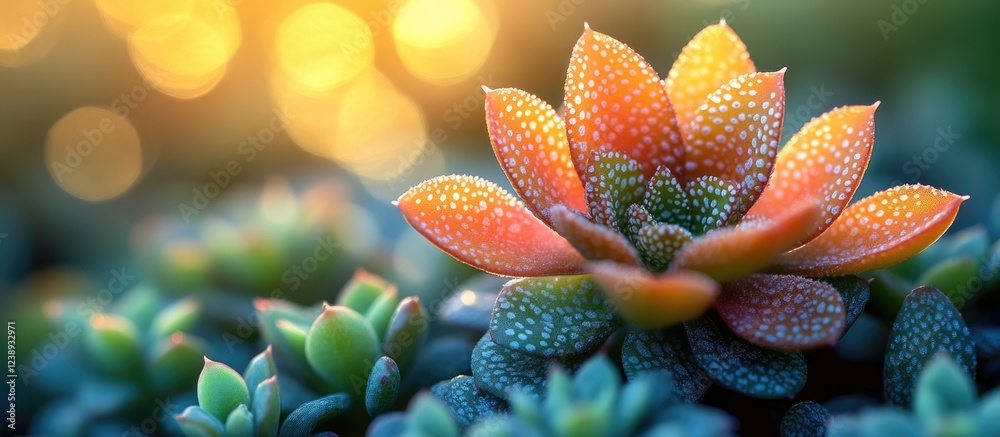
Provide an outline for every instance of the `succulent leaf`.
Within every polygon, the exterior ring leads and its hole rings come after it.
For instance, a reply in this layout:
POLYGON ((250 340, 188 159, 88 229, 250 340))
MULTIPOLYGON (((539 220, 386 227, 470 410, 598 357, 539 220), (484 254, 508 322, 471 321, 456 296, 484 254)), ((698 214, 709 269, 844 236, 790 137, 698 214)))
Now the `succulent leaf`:
POLYGON ((622 363, 626 376, 631 380, 649 372, 664 371, 672 375, 673 390, 670 390, 671 395, 682 402, 691 404, 696 403, 702 398, 711 385, 711 380, 694 359, 687 342, 684 330, 676 327, 671 329, 651 331, 630 330, 626 337, 622 346, 622 363))
POLYGON ((183 384, 189 384, 199 372, 203 364, 203 357, 209 346, 202 340, 192 335, 182 334, 178 332, 168 338, 162 339, 151 346, 146 355, 146 363, 147 373, 153 386, 160 390, 167 391, 177 388, 183 384))
POLYGON ((427 339, 429 328, 428 314, 417 296, 411 296, 403 299, 396 308, 387 329, 386 334, 381 344, 381 349, 383 353, 394 361, 402 372, 406 372, 412 364, 418 352, 427 339))
POLYGON ((451 437, 459 437, 460 433, 458 427, 451 416, 447 407, 441 400, 429 394, 423 394, 416 397, 410 405, 411 414, 409 414, 407 427, 417 435, 422 436, 451 437))
POLYGON ((775 399, 791 396, 798 392, 805 385, 807 374, 806 364, 802 355, 798 353, 777 351, 761 348, 743 340, 718 326, 713 320, 704 317, 685 324, 695 359, 699 364, 715 382, 729 389, 745 395, 768 399, 775 399))
POLYGON ((643 201, 643 205, 655 221, 670 223, 682 226, 687 226, 689 219, 689 210, 687 194, 675 175, 665 167, 659 167, 647 184, 643 201))
POLYGON ((694 239, 691 233, 684 227, 669 223, 657 223, 643 226, 635 237, 636 245, 647 268, 653 271, 661 271, 667 268, 677 253, 694 239))
POLYGON ((506 88, 487 91, 485 106, 491 142, 498 161, 509 179, 514 189, 536 216, 550 223, 543 213, 550 208, 559 205, 578 212, 587 213, 583 187, 571 160, 564 122, 550 105, 533 95, 517 89, 506 88))
POLYGON ((394 361, 390 357, 383 356, 376 361, 368 378, 365 396, 366 409, 369 415, 374 417, 389 409, 395 401, 398 394, 400 382, 400 374, 399 369, 394 361))
POLYGON ((891 330, 884 365, 884 386, 886 402, 897 405, 908 405, 911 400, 912 390, 917 377, 933 357, 940 351, 948 352, 954 359, 958 366, 974 379, 976 359, 972 337, 959 312, 939 290, 929 287, 918 287, 907 296, 891 330))
POLYGON ((604 341, 619 325, 614 316, 614 307, 604 296, 589 275, 576 275, 517 279, 505 285, 496 301, 490 325, 490 334, 494 342, 512 350, 528 354, 548 357, 578 354, 592 349, 604 341))
POLYGON ((662 164, 678 175, 683 170, 684 150, 680 133, 670 101, 658 75, 640 55, 623 43, 609 36, 593 31, 588 26, 574 47, 565 81, 565 117, 571 156, 578 174, 583 176, 594 151, 614 151, 623 153, 643 166, 643 174, 647 179, 662 164))
POLYGON ((241 404, 230 413, 225 423, 226 436, 254 436, 254 419, 252 415, 245 404, 241 404))
POLYGON ((978 261, 968 257, 960 257, 946 259, 934 265, 916 280, 915 284, 934 287, 944 292, 955 307, 960 310, 973 298, 978 290, 965 287, 970 279, 976 277, 980 265, 978 261))
POLYGON ((824 407, 817 403, 812 401, 798 402, 789 409, 781 420, 780 429, 780 433, 782 437, 822 437, 827 435, 827 424, 832 416, 824 407))
POLYGON ((306 357, 312 369, 336 392, 344 392, 360 396, 364 389, 364 384, 370 372, 371 367, 380 355, 379 341, 371 324, 355 311, 344 306, 327 306, 319 317, 315 320, 306 337, 305 351, 306 357))
POLYGON ((690 215, 688 227, 692 233, 701 234, 726 225, 739 207, 739 198, 740 186, 734 185, 731 181, 713 176, 702 176, 688 183, 686 187, 690 215))
POLYGON ((466 176, 442 176, 425 182, 404 193, 396 203, 408 223, 430 241, 460 261, 487 272, 503 276, 531 276, 579 273, 585 260, 570 244, 537 218, 518 200, 497 185, 479 178, 466 176))
POLYGON ((841 297, 845 310, 845 321, 844 334, 848 331, 854 323, 861 315, 867 304, 871 293, 868 280, 857 276, 849 275, 844 276, 819 278, 817 280, 827 283, 837 290, 841 297))
POLYGON ((357 270, 351 279, 342 289, 336 301, 335 305, 342 306, 349 308, 360 314, 365 314, 373 303, 391 288, 395 288, 379 276, 367 272, 363 270, 357 270))
MULTIPOLYGON (((472 368, 473 374, 480 388, 498 397, 505 398, 507 391, 514 390, 523 392, 534 397, 541 397, 546 387, 549 365, 557 360, 540 356, 527 354, 509 349, 491 341, 490 335, 486 334, 479 341, 473 350, 472 361, 472 368)), ((580 364, 571 357, 560 357, 560 362, 565 365, 580 364)))
POLYGON ((176 332, 190 330, 196 323, 200 308, 197 302, 192 299, 182 299, 169 306, 158 314, 152 321, 149 330, 150 334, 154 338, 165 338, 176 332))
POLYGON ((680 270, 671 271, 655 276, 644 270, 607 262, 598 262, 590 265, 593 276, 600 288, 625 319, 646 329, 657 329, 698 317, 711 306, 719 290, 719 284, 706 276, 696 272, 680 270))
POLYGON ((585 216, 561 206, 550 208, 546 213, 556 231, 570 242, 584 257, 590 260, 609 260, 624 264, 641 266, 642 262, 635 248, 623 235, 614 229, 591 221, 585 216))
POLYGON ((316 425, 341 414, 347 411, 351 404, 351 397, 345 393, 336 393, 304 403, 287 416, 280 428, 279 437, 295 437, 312 435, 316 425))
POLYGON ((628 228, 628 208, 633 204, 641 202, 644 195, 646 180, 639 162, 622 152, 597 150, 592 152, 586 168, 582 174, 588 208, 595 223, 603 225, 622 232, 628 228))
POLYGON ((254 397, 259 384, 268 379, 276 376, 276 367, 270 345, 264 351, 252 358, 243 374, 243 378, 249 391, 250 397, 249 405, 254 405, 254 397))
POLYGON ((91 319, 85 331, 85 341, 84 346, 89 355, 90 359, 99 364, 101 369, 111 374, 122 375, 135 371, 141 359, 140 352, 141 336, 137 328, 130 320, 120 316, 109 314, 96 314, 91 319))
POLYGON ((824 346, 834 345, 844 332, 845 322, 845 308, 839 292, 830 284, 797 276, 755 274, 743 279, 723 284, 723 289, 715 303, 715 307, 735 334, 752 343, 772 349, 795 351, 824 346))
POLYGON ((256 387, 253 397, 252 411, 255 423, 256 437, 275 437, 278 433, 281 411, 281 402, 279 389, 276 376, 272 376, 260 382, 256 387))
POLYGON ((240 405, 249 403, 249 395, 247 387, 242 377, 237 372, 227 365, 213 361, 205 357, 204 367, 197 383, 197 394, 199 405, 203 410, 211 414, 221 423, 227 420, 230 413, 240 405))
POLYGON ((947 353, 938 353, 928 362, 920 373, 913 388, 913 411, 926 429, 933 429, 942 422, 948 420, 950 416, 959 415, 972 412, 976 402, 977 392, 974 383, 962 368, 958 367, 947 353))
POLYGON ((377 338, 383 339, 389 324, 399 301, 395 286, 389 286, 371 305, 364 314, 364 318, 370 323, 375 330, 377 338))
POLYGON ((486 391, 478 389, 474 377, 461 375, 450 380, 440 382, 431 387, 430 392, 445 403, 458 424, 463 430, 478 420, 492 415, 506 412, 507 406, 503 399, 495 396, 486 391))
POLYGON ((192 437, 226 437, 226 431, 223 423, 214 416, 201 408, 196 406, 189 406, 180 414, 174 416, 181 429, 185 436, 192 437))

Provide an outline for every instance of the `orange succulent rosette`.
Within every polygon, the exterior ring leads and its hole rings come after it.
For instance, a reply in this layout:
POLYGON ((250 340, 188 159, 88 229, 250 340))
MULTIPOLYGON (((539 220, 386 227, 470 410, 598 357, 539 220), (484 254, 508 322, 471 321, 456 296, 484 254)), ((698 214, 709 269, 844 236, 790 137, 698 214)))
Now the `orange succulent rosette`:
POLYGON ((471 176, 442 176, 413 187, 396 201, 405 219, 426 238, 457 259, 492 274, 519 277, 589 274, 627 319, 644 328, 657 328, 696 318, 713 305, 733 331, 755 343, 778 349, 797 350, 833 343, 844 330, 844 305, 835 287, 811 278, 855 274, 894 265, 916 254, 938 239, 952 223, 964 197, 923 185, 906 185, 886 190, 849 205, 870 161, 876 104, 840 107, 810 121, 778 152, 784 112, 783 69, 776 72, 757 72, 741 39, 724 23, 705 28, 685 47, 664 80, 629 46, 587 27, 574 48, 565 85, 565 113, 562 117, 549 104, 522 90, 510 88, 487 91, 486 114, 492 146, 519 199, 493 183, 471 176), (809 332, 786 332, 778 308, 791 308, 790 317, 825 321, 809 332))

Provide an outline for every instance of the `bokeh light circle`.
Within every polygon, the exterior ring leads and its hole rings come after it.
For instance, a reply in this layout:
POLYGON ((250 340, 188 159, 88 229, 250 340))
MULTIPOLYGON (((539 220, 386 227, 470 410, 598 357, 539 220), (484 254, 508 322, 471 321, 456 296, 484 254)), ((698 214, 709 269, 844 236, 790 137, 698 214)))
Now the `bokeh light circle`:
POLYGON ((128 43, 133 62, 138 70, 152 86, 169 95, 181 98, 193 98, 207 93, 224 76, 232 45, 239 43, 227 39, 227 32, 221 31, 193 15, 170 14, 157 17, 144 24, 129 36, 128 43))
POLYGON ((45 148, 46 165, 57 184, 67 192, 79 198, 90 201, 100 201, 116 197, 126 191, 139 177, 142 167, 142 154, 139 136, 131 123, 107 109, 95 107, 82 107, 71 112, 56 122, 49 131, 45 148))
POLYGON ((351 80, 373 65, 375 49, 370 29, 362 19, 348 9, 329 3, 315 3, 303 7, 289 15, 279 26, 276 32, 276 51, 279 64, 286 73, 301 85, 314 90, 328 90, 351 80))
POLYGON ((479 5, 469 0, 408 0, 400 9, 393 25, 393 34, 397 49, 404 66, 414 75, 429 83, 447 85, 466 79, 477 71, 485 62, 490 52, 495 36, 495 28, 479 5))

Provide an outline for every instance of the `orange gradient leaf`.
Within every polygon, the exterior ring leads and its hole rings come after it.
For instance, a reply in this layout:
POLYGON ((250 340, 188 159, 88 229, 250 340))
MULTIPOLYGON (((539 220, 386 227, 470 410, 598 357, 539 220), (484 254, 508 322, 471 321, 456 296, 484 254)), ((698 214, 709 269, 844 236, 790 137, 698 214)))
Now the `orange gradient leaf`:
POLYGON ((715 302, 715 306, 725 322, 738 336, 752 343, 772 349, 795 351, 824 346, 834 345, 840 337, 845 327, 846 313, 842 299, 838 291, 829 284, 800 276, 755 274, 740 280, 724 283, 722 292, 715 302))
POLYGON ((824 232, 805 245, 778 257, 777 266, 781 271, 810 276, 832 276, 859 273, 889 267, 916 255, 938 239, 953 223, 961 202, 969 198, 924 185, 904 185, 880 192, 859 201, 852 205, 824 232))
POLYGON ((681 174, 684 158, 682 140, 667 94, 658 75, 640 55, 623 43, 587 27, 574 47, 565 83, 565 118, 572 159, 578 174, 583 175, 592 151, 607 150, 619 151, 642 164, 644 176, 650 178, 658 166, 664 165, 677 175, 681 174))
POLYGON ((696 111, 685 142, 685 176, 688 181, 704 176, 714 176, 733 181, 742 188, 736 215, 740 217, 759 196, 767 184, 778 148, 783 119, 785 94, 783 84, 784 70, 772 73, 753 73, 740 76, 724 85, 710 95, 696 111))
POLYGON ((771 217, 781 214, 791 203, 810 198, 824 199, 819 226, 808 233, 800 243, 813 239, 833 223, 850 202, 865 173, 872 150, 874 135, 874 114, 877 104, 868 106, 847 106, 835 109, 813 119, 791 138, 787 144, 778 154, 769 183, 760 198, 750 210, 749 214, 771 217))
POLYGON ((818 219, 820 206, 814 203, 800 203, 776 219, 744 222, 735 227, 723 228, 707 233, 686 246, 676 255, 674 267, 699 271, 721 282, 738 279, 771 264, 777 255, 794 247, 796 242, 813 227, 818 219))
POLYGON ((542 212, 559 204, 586 214, 587 210, 583 187, 571 161, 564 123, 551 106, 533 95, 518 89, 487 90, 485 108, 489 134, 497 159, 515 190, 537 217, 545 218, 542 212))
POLYGON ((608 260, 636 266, 643 266, 636 250, 626 238, 611 228, 592 222, 586 217, 563 206, 557 206, 546 211, 556 231, 568 241, 586 258, 592 260, 608 260))
POLYGON ((404 193, 395 203, 409 224, 431 242, 458 260, 487 272, 503 276, 536 276, 580 273, 586 260, 564 239, 538 219, 517 199, 495 184, 477 177, 452 175, 438 177, 424 182, 404 193))
POLYGON ((627 320, 645 329, 658 329, 696 318, 703 314, 712 304, 719 291, 719 284, 708 277, 699 273, 690 271, 671 271, 654 277, 644 270, 608 262, 596 262, 588 266, 598 284, 607 297, 616 305, 619 311, 627 320))
POLYGON ((729 26, 722 22, 720 24, 708 26, 696 35, 692 39, 683 49, 664 80, 669 97, 677 116, 682 132, 686 133, 696 111, 709 95, 738 76, 756 71, 745 45, 729 26))

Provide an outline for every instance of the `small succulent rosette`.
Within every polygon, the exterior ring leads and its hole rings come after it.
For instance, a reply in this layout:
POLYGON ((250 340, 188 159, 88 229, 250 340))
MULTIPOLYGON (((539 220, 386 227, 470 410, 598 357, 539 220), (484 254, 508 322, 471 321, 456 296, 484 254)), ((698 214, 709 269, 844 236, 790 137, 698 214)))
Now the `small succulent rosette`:
POLYGON ((864 308, 869 295, 868 281, 851 275, 892 266, 922 251, 947 231, 965 197, 923 185, 902 185, 850 203, 870 162, 876 104, 836 108, 808 122, 779 150, 785 106, 784 71, 758 72, 740 38, 724 22, 704 29, 691 40, 663 79, 629 46, 587 27, 574 48, 565 82, 564 109, 560 112, 537 97, 519 89, 486 90, 486 117, 493 149, 518 198, 492 182, 469 176, 441 176, 413 187, 395 202, 406 220, 427 239, 457 259, 489 273, 518 278, 505 285, 496 302, 488 334, 479 342, 473 357, 473 375, 483 389, 501 397, 511 386, 538 395, 551 361, 573 369, 621 327, 628 329, 622 355, 628 372, 651 368, 670 369, 684 399, 695 402, 713 382, 752 397, 781 398, 795 394, 805 383, 807 371, 803 351, 835 344, 864 308))

